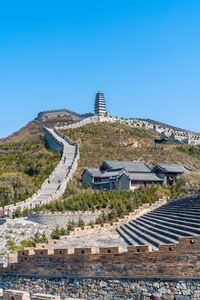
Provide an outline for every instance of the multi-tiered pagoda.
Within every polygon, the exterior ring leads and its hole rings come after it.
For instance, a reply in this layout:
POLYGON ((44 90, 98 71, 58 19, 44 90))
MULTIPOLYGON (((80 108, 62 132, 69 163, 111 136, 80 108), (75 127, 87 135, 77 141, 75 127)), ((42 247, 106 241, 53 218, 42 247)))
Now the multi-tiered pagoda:
POLYGON ((103 115, 106 114, 106 107, 104 98, 104 94, 100 92, 99 91, 96 95, 95 103, 94 108, 95 114, 99 115, 103 115))

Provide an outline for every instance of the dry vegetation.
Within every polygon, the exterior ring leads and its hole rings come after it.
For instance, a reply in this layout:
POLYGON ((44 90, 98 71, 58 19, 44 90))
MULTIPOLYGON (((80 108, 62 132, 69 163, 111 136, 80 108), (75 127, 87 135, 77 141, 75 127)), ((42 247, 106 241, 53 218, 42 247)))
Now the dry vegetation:
POLYGON ((1 139, 0 144, 0 206, 23 200, 35 192, 40 187, 42 183, 50 174, 60 160, 60 153, 49 150, 43 137, 41 123, 35 119, 19 131, 4 139, 1 139))
POLYGON ((79 167, 76 174, 77 178, 80 178, 82 171, 87 167, 99 167, 103 160, 107 159, 116 160, 146 161, 151 167, 158 163, 168 163, 183 164, 192 169, 200 169, 200 161, 198 155, 192 155, 187 151, 189 146, 181 146, 186 150, 183 151, 175 144, 170 143, 165 145, 157 145, 155 148, 154 141, 155 137, 158 137, 157 133, 152 130, 148 130, 141 128, 132 128, 128 126, 115 123, 114 124, 106 123, 100 123, 96 124, 90 124, 80 128, 63 130, 61 131, 72 140, 78 142, 80 147, 80 154, 79 167))
POLYGON ((177 178, 176 187, 176 188, 180 190, 180 192, 184 193, 189 191, 192 192, 199 192, 200 190, 200 171, 198 171, 194 172, 185 174, 182 175, 177 178))

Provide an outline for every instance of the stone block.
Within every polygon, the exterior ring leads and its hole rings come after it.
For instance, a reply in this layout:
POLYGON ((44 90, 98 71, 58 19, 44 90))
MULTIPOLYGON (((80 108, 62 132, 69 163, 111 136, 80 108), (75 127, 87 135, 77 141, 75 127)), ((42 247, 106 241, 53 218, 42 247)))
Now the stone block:
POLYGON ((109 247, 99 248, 99 252, 101 253, 108 254, 113 254, 122 253, 122 248, 121 246, 119 247, 109 247))
POLYGON ((75 248, 74 250, 74 254, 77 255, 91 254, 95 254, 96 252, 96 248, 94 247, 90 247, 92 248, 75 248))
POLYGON ((162 252, 173 252, 177 251, 177 249, 178 245, 172 244, 165 244, 163 245, 159 245, 159 251, 162 252))
POLYGON ((46 294, 35 293, 37 294, 33 294, 31 298, 31 300, 60 300, 60 296, 56 295, 46 294))
POLYGON ((185 246, 192 245, 190 246, 194 245, 195 246, 193 247, 198 246, 200 245, 200 237, 194 237, 190 236, 192 237, 185 237, 179 238, 179 242, 180 246, 185 246))
POLYGON ((18 254, 16 253, 9 253, 8 258, 9 263, 16 262, 18 258, 18 254))
POLYGON ((73 249, 71 248, 67 248, 69 249, 54 249, 54 256, 60 257, 64 257, 73 253, 73 249))
POLYGON ((13 290, 9 289, 11 290, 5 290, 4 293, 3 299, 6 300, 30 300, 30 294, 28 292, 24 291, 13 290))
POLYGON ((51 245, 59 243, 58 242, 58 240, 52 239, 53 240, 48 240, 48 245, 51 245))
POLYGON ((48 249, 42 249, 44 248, 40 249, 35 249, 35 256, 38 257, 44 257, 53 253, 54 252, 48 249))
POLYGON ((35 247, 37 249, 46 248, 47 246, 47 244, 45 243, 37 243, 35 247))
POLYGON ((143 252, 149 253, 147 252, 152 252, 152 245, 142 245, 138 246, 129 246, 127 247, 128 251, 128 252, 141 253, 145 253, 143 252))
POLYGON ((95 224, 90 227, 93 229, 97 229, 101 227, 99 224, 95 224))

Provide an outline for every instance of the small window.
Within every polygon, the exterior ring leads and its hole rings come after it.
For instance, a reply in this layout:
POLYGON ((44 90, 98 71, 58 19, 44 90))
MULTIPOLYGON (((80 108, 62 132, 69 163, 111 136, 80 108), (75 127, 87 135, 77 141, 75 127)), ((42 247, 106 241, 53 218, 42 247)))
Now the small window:
POLYGON ((44 248, 44 245, 41 247, 44 248))
POLYGON ((41 250, 40 254, 42 255, 43 253, 41 250))
POLYGON ((14 298, 15 297, 11 296, 11 300, 14 300, 14 298))
POLYGON ((54 241, 54 244, 56 244, 56 241, 54 241))
POLYGON ((60 251, 60 254, 62 254, 62 251, 60 251))
POLYGON ((137 252, 140 252, 140 249, 137 249, 137 252))
POLYGON ((194 244, 194 240, 190 240, 190 244, 194 244))
POLYGON ((24 251, 22 254, 23 255, 25 255, 24 251))
POLYGON ((81 253, 84 254, 84 250, 81 250, 81 253))
POLYGON ((170 246, 169 251, 173 251, 173 248, 171 247, 170 246))
POLYGON ((108 250, 108 253, 111 253, 111 250, 108 250))

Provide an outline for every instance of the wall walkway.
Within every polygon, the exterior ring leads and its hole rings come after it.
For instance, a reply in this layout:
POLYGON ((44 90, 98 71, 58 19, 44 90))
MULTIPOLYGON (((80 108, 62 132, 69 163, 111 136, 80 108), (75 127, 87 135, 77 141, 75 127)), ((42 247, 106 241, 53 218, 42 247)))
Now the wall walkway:
POLYGON ((52 173, 44 182, 39 190, 34 194, 30 197, 24 201, 20 202, 16 204, 6 206, 5 209, 9 209, 10 212, 14 212, 16 209, 20 209, 22 211, 25 209, 32 209, 38 205, 46 204, 60 197, 64 192, 68 183, 72 178, 76 170, 78 165, 79 153, 79 148, 77 143, 73 143, 66 137, 55 129, 49 129, 44 127, 43 130, 46 139, 49 146, 53 151, 58 150, 62 151, 62 156, 60 161, 52 173))

